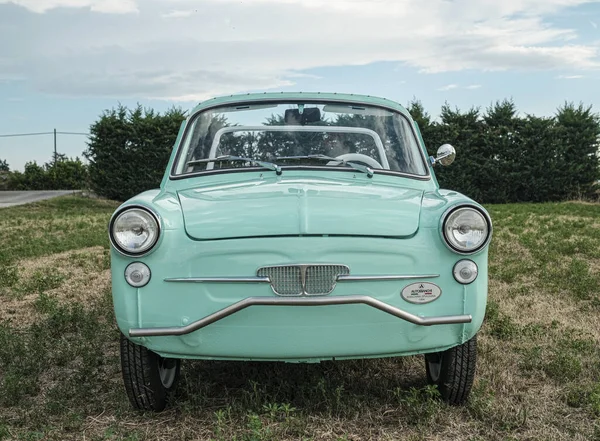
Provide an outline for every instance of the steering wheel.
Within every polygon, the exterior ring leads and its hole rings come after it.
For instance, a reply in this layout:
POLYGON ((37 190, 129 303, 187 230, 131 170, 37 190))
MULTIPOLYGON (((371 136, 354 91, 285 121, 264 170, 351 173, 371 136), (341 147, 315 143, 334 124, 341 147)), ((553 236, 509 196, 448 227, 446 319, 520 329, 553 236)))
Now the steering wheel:
MULTIPOLYGON (((378 161, 371 157, 363 154, 355 153, 346 153, 348 154, 343 154, 336 157, 337 160, 348 162, 361 162, 369 166, 374 168, 383 169, 382 165, 378 161)), ((334 161, 330 161, 327 165, 335 165, 334 161)))

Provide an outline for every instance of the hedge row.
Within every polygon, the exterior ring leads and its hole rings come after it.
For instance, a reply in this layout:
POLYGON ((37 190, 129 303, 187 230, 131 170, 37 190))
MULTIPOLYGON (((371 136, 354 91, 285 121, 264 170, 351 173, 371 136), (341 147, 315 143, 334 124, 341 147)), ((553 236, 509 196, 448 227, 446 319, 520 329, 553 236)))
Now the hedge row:
MULTIPOLYGON (((588 107, 566 104, 558 109, 554 117, 519 116, 513 101, 502 101, 493 105, 484 112, 474 108, 464 113, 444 105, 439 121, 433 121, 419 102, 410 102, 409 109, 419 126, 430 155, 435 155, 438 146, 445 143, 453 144, 457 151, 457 159, 450 167, 437 167, 436 172, 441 187, 457 190, 482 203, 532 202, 553 201, 592 196, 595 190, 595 183, 600 177, 597 152, 600 133, 600 120, 588 107)), ((139 107, 132 110, 120 106, 104 113, 91 127, 91 136, 86 156, 90 161, 89 172, 92 189, 100 195, 113 199, 124 200, 144 190, 158 187, 162 177, 184 115, 180 109, 174 108, 162 114, 139 107)))
POLYGON ((513 102, 504 100, 490 107, 483 113, 476 108, 463 113, 446 106, 442 108, 440 122, 434 122, 417 101, 410 104, 409 110, 419 125, 430 155, 434 155, 438 146, 444 143, 453 144, 457 151, 457 159, 451 166, 436 168, 436 174, 441 187, 457 190, 483 203, 534 202, 555 201, 592 196, 597 188, 595 184, 600 178, 598 155, 598 142, 600 135, 600 123, 597 115, 591 112, 591 107, 577 106, 568 103, 559 108, 554 117, 544 118, 531 115, 519 116, 513 102))
POLYGON ((35 161, 26 163, 23 172, 15 171, 10 171, 8 164, 4 161, 0 160, 0 190, 76 190, 88 188, 88 176, 87 167, 83 164, 79 158, 72 159, 60 154, 50 162, 43 165, 38 165, 35 161))

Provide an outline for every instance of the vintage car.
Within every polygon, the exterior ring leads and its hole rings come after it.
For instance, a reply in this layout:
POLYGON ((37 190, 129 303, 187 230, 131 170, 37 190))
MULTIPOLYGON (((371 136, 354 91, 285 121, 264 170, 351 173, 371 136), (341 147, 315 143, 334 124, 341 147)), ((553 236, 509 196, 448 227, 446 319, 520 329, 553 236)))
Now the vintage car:
POLYGON ((472 386, 476 364, 476 335, 485 316, 488 280, 488 247, 493 226, 485 208, 460 193, 439 189, 433 168, 435 164, 448 165, 455 159, 455 148, 445 143, 434 157, 429 157, 418 127, 404 107, 387 99, 349 94, 321 93, 268 93, 220 97, 199 104, 182 124, 159 189, 149 190, 128 200, 116 210, 109 223, 114 310, 121 335, 122 372, 126 391, 133 408, 160 411, 167 405, 178 381, 181 359, 310 362, 423 354, 428 382, 438 386, 442 399, 456 405, 465 402, 472 386))

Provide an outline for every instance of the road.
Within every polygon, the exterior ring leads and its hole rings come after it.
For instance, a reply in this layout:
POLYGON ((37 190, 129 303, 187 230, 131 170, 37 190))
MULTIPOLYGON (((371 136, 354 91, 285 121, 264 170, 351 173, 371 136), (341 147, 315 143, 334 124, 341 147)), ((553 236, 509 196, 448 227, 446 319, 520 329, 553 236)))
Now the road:
POLYGON ((71 190, 62 190, 60 191, 0 191, 0 208, 15 206, 43 200, 75 193, 71 190))

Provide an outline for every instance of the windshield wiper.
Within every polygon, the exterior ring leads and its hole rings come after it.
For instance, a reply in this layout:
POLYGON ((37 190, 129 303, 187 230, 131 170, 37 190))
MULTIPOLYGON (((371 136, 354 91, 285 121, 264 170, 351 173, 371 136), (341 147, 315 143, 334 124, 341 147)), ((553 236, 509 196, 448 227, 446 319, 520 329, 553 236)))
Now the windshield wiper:
POLYGON ((369 178, 373 177, 374 173, 373 168, 359 164, 349 161, 344 160, 329 156, 320 154, 310 154, 312 155, 292 156, 276 157, 275 160, 296 160, 311 159, 333 161, 337 162, 344 165, 349 166, 356 170, 361 172, 366 173, 369 178))
POLYGON ((233 162, 238 161, 249 162, 271 170, 275 171, 277 175, 281 175, 282 171, 280 166, 274 163, 262 161, 253 158, 249 158, 229 155, 226 155, 213 158, 200 159, 196 160, 188 161, 186 165, 191 165, 207 163, 222 162, 233 162))

